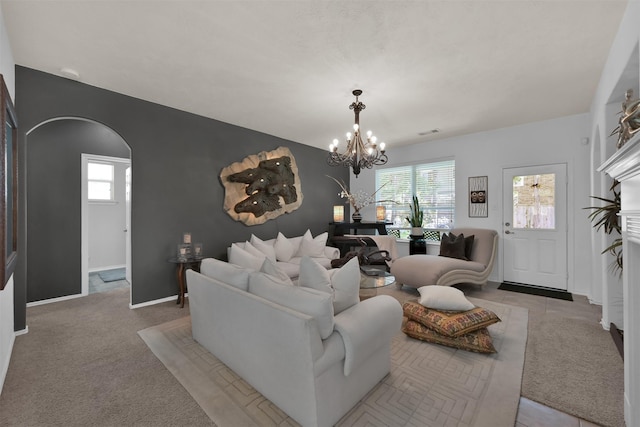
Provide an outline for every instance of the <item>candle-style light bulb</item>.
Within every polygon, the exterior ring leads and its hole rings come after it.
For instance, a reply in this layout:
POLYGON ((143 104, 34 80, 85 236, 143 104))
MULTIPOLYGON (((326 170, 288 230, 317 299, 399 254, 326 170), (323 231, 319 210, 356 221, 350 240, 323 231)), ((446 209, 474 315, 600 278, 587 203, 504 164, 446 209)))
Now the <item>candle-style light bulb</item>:
POLYGON ((353 127, 353 128, 356 133, 359 129, 359 125, 358 124, 354 124, 353 127))
POLYGON ((385 144, 386 143, 382 142, 380 144, 380 149, 383 153, 385 150, 385 144))
POLYGON ((373 137, 371 136, 373 135, 371 130, 368 130, 367 133, 367 137, 369 138, 373 137))
POLYGON ((375 144, 376 144, 377 138, 376 136, 373 136, 370 138, 372 143, 375 144))
POLYGON ((350 132, 347 132, 346 134, 347 140, 350 140, 352 135, 350 132))

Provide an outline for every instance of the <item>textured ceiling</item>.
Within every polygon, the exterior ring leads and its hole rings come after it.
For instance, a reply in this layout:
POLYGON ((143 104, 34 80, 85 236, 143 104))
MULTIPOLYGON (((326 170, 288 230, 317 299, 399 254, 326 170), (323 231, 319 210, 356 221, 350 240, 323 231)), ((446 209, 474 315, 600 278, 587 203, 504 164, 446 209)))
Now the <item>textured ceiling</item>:
POLYGON ((364 90, 360 100, 368 106, 359 119, 363 128, 372 130, 392 150, 393 146, 499 128, 588 111, 604 64, 627 2, 622 0, 380 1, 202 1, 0 0, 16 64, 58 75, 64 67, 78 71, 80 82, 325 149, 333 139, 350 130, 354 114, 348 109, 355 87, 364 90), (442 130, 439 134, 418 135, 436 128, 442 130))

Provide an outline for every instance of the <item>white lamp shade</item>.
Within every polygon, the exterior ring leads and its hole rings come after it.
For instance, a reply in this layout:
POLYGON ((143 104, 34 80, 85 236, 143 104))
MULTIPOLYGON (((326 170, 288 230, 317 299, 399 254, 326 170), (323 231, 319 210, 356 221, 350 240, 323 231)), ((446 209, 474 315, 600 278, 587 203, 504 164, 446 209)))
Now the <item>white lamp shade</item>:
POLYGON ((386 210, 385 206, 376 206, 376 220, 379 221, 385 221, 386 219, 386 210))
POLYGON ((334 222, 343 222, 344 220, 344 206, 338 205, 337 205, 333 207, 333 216, 334 222))

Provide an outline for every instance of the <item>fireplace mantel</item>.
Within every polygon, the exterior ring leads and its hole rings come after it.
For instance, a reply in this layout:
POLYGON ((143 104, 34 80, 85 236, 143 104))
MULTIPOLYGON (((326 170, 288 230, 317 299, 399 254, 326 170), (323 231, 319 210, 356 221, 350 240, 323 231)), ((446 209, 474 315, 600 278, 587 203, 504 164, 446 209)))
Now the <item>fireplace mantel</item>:
POLYGON ((624 393, 625 421, 627 426, 640 426, 640 355, 640 134, 638 134, 601 165, 598 171, 606 173, 621 183, 621 209, 623 249, 623 282, 624 340, 624 393))

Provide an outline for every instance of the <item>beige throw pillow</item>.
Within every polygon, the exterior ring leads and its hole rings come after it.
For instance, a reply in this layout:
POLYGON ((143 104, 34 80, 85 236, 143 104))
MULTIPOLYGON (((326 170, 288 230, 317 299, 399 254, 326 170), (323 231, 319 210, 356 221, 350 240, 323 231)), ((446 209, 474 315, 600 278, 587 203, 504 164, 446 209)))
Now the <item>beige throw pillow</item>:
POLYGON ((459 311, 464 311, 473 309, 475 306, 465 297, 463 292, 456 288, 447 286, 433 285, 429 285, 418 288, 418 292, 420 293, 420 304, 426 307, 438 310, 459 311))

